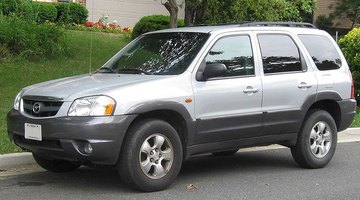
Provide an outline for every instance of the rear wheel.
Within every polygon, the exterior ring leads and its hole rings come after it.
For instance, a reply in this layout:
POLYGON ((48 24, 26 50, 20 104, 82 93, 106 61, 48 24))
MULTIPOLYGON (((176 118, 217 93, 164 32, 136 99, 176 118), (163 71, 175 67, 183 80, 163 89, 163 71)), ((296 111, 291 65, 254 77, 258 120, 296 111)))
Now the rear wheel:
POLYGON ((180 170, 182 162, 182 146, 181 141, 175 129, 169 123, 156 119, 148 119, 136 123, 130 130, 124 142, 118 165, 118 170, 124 182, 136 189, 148 192, 162 190, 170 186, 177 176, 180 170))
POLYGON ((323 110, 312 110, 308 115, 302 129, 299 134, 296 146, 291 148, 291 152, 295 161, 302 167, 311 168, 321 168, 327 165, 330 161, 334 155, 337 143, 337 130, 335 122, 331 115, 327 112, 323 110))
POLYGON ((64 172, 68 172, 73 171, 80 167, 81 165, 80 163, 63 160, 52 160, 44 158, 34 153, 33 152, 33 156, 38 165, 47 170, 53 172, 61 173, 64 172))

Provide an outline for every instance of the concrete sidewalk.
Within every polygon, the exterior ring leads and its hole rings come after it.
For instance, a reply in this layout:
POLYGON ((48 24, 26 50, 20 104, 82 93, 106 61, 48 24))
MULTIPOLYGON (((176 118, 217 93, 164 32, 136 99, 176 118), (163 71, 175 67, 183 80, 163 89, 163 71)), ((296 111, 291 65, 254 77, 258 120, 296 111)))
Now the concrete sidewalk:
MULTIPOLYGON (((35 164, 35 160, 33 159, 32 154, 28 152, 23 152, 25 153, 15 153, 0 155, 0 169, 5 169, 26 165, 30 165, 35 164)), ((338 136, 338 143, 355 142, 360 142, 360 128, 349 128, 344 131, 340 132, 338 136)), ((272 149, 283 148, 285 147, 278 145, 271 145, 269 146, 261 147, 257 147, 241 149, 240 152, 255 151, 272 149)))

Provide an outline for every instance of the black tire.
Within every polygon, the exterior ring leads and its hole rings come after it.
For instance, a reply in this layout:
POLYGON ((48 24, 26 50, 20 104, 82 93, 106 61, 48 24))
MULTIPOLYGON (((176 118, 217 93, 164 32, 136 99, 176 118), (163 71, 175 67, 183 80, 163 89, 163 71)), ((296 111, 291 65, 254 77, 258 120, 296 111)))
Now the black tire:
POLYGON ((122 180, 130 186, 135 189, 147 192, 159 191, 167 188, 174 182, 181 168, 183 155, 181 140, 175 129, 169 124, 161 120, 153 119, 147 119, 138 122, 131 127, 124 141, 117 168, 122 180), (164 141, 160 147, 161 150, 154 152, 159 146, 155 144, 158 136, 163 137, 164 141), (164 165, 163 169, 166 169, 162 175, 157 176, 155 172, 159 165, 164 165), (165 156, 161 157, 165 151, 170 152, 172 159, 166 159, 165 156), (141 166, 140 162, 147 163, 146 166, 151 166, 148 171, 141 166), (145 152, 145 141, 149 144, 147 150, 145 152), (155 156, 155 153, 157 157, 152 160, 151 156, 155 156), (156 165, 153 161, 157 160, 156 165), (152 139, 154 143, 150 144, 152 139), (164 152, 162 149, 164 146, 164 152), (154 153, 150 155, 151 152, 154 153))
POLYGON ((300 166, 313 169, 317 168, 321 168, 325 166, 329 163, 333 156, 335 152, 337 143, 337 128, 334 120, 330 114, 323 110, 312 110, 308 113, 302 128, 299 133, 297 141, 296 146, 291 148, 291 152, 294 159, 300 166), (327 137, 325 138, 325 134, 320 134, 321 136, 317 136, 321 132, 326 132, 327 137), (329 144, 328 148, 320 148, 320 146, 325 146, 329 144), (321 131, 320 124, 323 124, 324 129, 321 131), (316 137, 310 135, 313 129, 313 135, 316 135, 316 137), (325 140, 331 136, 329 142, 325 140))
POLYGON ((218 152, 211 153, 213 154, 211 155, 218 156, 229 156, 233 155, 237 152, 238 152, 239 149, 234 149, 232 150, 218 152))
POLYGON ((63 160, 50 160, 42 157, 34 153, 33 152, 33 156, 38 165, 47 170, 53 172, 60 173, 73 171, 79 168, 81 165, 80 163, 63 160))

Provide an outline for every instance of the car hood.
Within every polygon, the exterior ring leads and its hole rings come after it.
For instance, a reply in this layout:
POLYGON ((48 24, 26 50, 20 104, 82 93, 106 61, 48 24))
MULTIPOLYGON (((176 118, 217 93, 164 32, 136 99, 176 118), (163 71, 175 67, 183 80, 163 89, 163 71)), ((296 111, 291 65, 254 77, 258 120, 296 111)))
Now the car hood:
POLYGON ((86 96, 97 95, 105 94, 112 91, 131 84, 135 84, 155 80, 163 79, 170 76, 141 75, 133 74, 93 74, 91 75, 83 75, 72 77, 59 79, 36 84, 28 87, 24 88, 22 96, 41 96, 48 97, 59 98, 65 101, 72 101, 77 98, 86 96))

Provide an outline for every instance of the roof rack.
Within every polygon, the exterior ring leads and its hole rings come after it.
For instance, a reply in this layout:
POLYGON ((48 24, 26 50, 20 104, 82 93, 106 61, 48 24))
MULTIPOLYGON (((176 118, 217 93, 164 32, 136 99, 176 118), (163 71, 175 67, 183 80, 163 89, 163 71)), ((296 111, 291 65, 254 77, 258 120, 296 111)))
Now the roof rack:
POLYGON ((241 27, 252 26, 280 26, 291 27, 295 27, 312 28, 316 29, 318 28, 314 25, 310 23, 300 22, 248 22, 250 23, 246 23, 240 24, 241 27))

